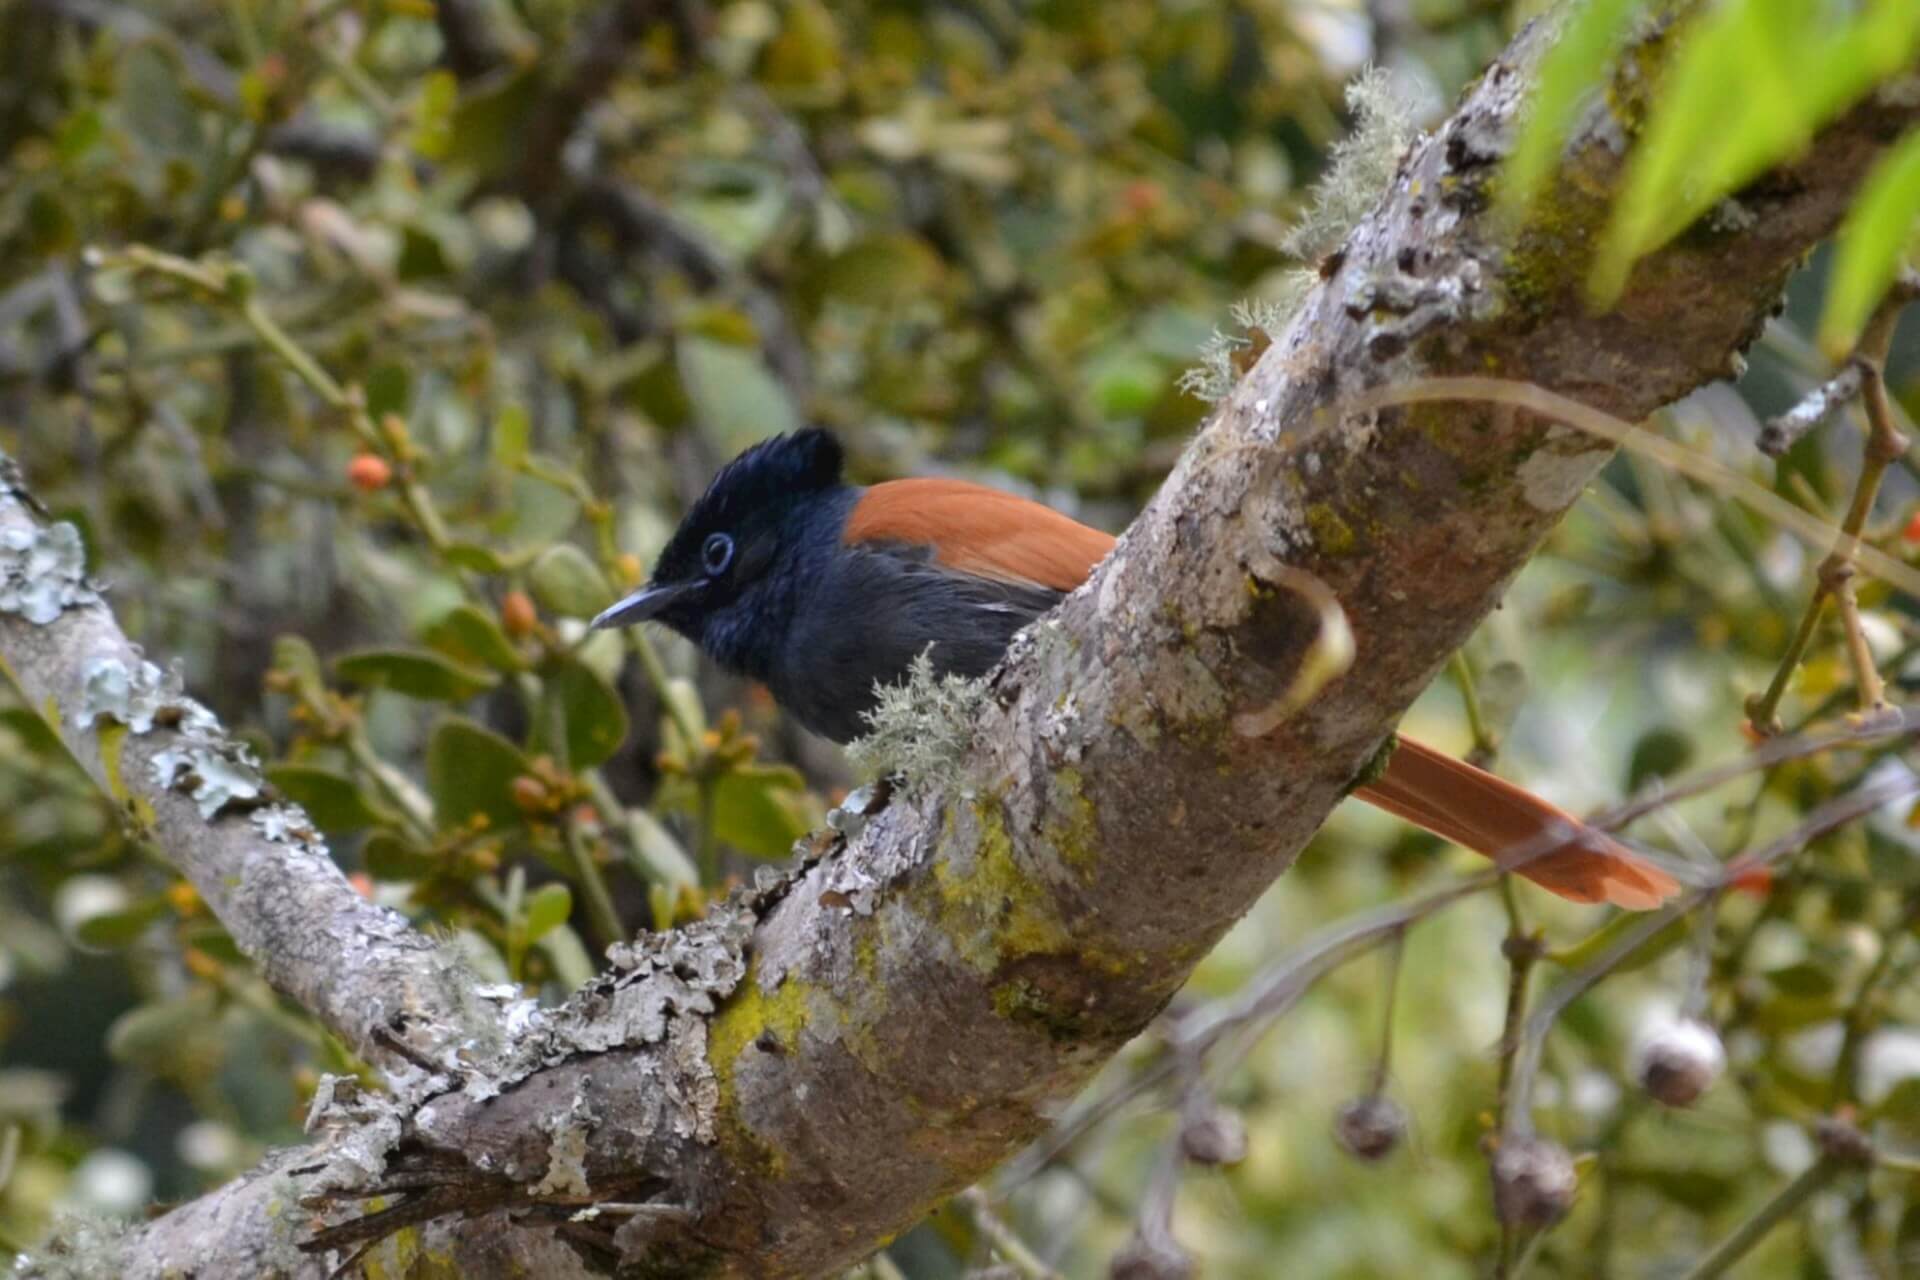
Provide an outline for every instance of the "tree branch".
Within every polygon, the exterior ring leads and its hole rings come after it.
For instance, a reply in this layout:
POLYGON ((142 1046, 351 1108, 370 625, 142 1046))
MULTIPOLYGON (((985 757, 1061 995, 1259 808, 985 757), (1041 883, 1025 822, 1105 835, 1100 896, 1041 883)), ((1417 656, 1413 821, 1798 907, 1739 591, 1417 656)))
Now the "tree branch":
MULTIPOLYGON (((1554 29, 1527 29, 1436 135, 1410 148, 1379 207, 1323 266, 1323 282, 1217 413, 1094 579, 1015 643, 943 791, 902 797, 685 931, 614 951, 614 968, 554 1012, 512 1007, 513 1037, 395 1100, 331 1098, 315 1109, 324 1141, 140 1229, 127 1244, 125 1274, 154 1277, 191 1256, 202 1274, 260 1275, 258 1261, 205 1263, 210 1239, 274 1250, 272 1273, 319 1277, 398 1225, 425 1224, 377 1246, 394 1273, 429 1246, 458 1257, 463 1273, 826 1275, 868 1253, 1042 1132, 1048 1115, 1158 1012, 1202 956, 1289 864, 1396 722, 1611 453, 1609 446, 1524 412, 1455 402, 1357 413, 1340 407, 1377 385, 1495 369, 1633 420, 1719 376, 1758 330, 1799 258, 1834 227, 1859 176, 1920 111, 1883 94, 1826 129, 1795 166, 1750 188, 1740 229, 1689 234, 1639 264, 1617 309, 1595 316, 1583 301, 1587 267, 1662 36, 1652 34, 1563 154, 1550 219, 1509 232, 1488 211, 1487 181, 1509 144, 1530 72, 1554 29), (1352 668, 1300 708, 1291 705, 1322 619, 1294 590, 1304 574, 1339 601, 1358 645, 1352 668), (297 1263, 284 1252, 288 1197, 327 1215, 297 1263)), ((253 838, 231 817, 175 839, 253 838)), ((77 667, 26 647, 33 664, 63 671, 69 701, 77 667)), ((5 653, 46 633, 7 620, 5 653)), ((220 891, 223 920, 262 905, 220 891)), ((62 616, 95 626, 103 613, 88 604, 62 616)))
POLYGON ((402 917, 364 901, 333 864, 308 817, 296 806, 277 802, 240 744, 124 637, 96 586, 85 579, 79 539, 71 525, 48 526, 35 512, 12 462, 0 455, 0 667, 17 687, 25 704, 42 715, 84 771, 199 893, 268 982, 304 1007, 368 1061, 385 1065, 396 1078, 419 1073, 412 1060, 452 1061, 457 1049, 497 1038, 497 1019, 458 960, 410 928, 402 917))

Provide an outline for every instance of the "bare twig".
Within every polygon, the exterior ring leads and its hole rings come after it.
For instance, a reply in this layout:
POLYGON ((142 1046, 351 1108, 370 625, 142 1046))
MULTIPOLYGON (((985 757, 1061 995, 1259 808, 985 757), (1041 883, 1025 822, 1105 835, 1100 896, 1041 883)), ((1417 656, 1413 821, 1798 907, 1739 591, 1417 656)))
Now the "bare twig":
POLYGON ((1783 456, 1805 434, 1822 423, 1837 409, 1858 394, 1861 386, 1861 371, 1857 365, 1849 364, 1831 378, 1817 386, 1787 411, 1769 420, 1758 435, 1757 446, 1761 452, 1776 458, 1783 456))
MULTIPOLYGON (((1887 469, 1904 454, 1909 442, 1898 430, 1884 384, 1884 365, 1898 316, 1913 296, 1904 283, 1895 287, 1869 320, 1849 364, 1869 425, 1859 476, 1837 540, 1817 570, 1815 589, 1798 628, 1766 691, 1748 701, 1748 717, 1755 732, 1768 736, 1782 731, 1777 716, 1778 705, 1802 659, 1826 602, 1832 600, 1841 620, 1861 711, 1874 711, 1885 707, 1884 686, 1862 627, 1854 581, 1861 540, 1887 469)), ((1827 385, 1831 388, 1845 379, 1844 374, 1827 385)))

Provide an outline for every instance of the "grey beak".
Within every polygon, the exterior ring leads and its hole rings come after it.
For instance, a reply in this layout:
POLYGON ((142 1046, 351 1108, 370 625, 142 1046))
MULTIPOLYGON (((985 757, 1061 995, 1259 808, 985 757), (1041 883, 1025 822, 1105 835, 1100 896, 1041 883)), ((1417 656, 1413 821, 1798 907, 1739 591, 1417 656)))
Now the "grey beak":
POLYGON ((650 584, 624 598, 600 613, 590 623, 590 629, 602 629, 636 624, 656 618, 675 601, 688 593, 691 584, 650 584))

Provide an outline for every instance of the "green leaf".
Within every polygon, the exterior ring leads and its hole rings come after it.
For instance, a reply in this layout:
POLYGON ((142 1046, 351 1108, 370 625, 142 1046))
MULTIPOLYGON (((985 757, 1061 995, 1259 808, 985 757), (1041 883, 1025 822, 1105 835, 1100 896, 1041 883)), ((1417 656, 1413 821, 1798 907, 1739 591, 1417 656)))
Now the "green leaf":
POLYGON ((784 388, 770 375, 757 351, 695 337, 682 337, 675 347, 682 384, 706 432, 723 453, 731 454, 770 436, 790 431, 800 426, 798 414, 784 388))
POLYGON ((563 616, 589 619, 612 603, 613 597, 605 578, 587 554, 571 543, 558 543, 544 551, 529 568, 528 581, 536 599, 551 612, 563 616))
MULTIPOLYGON (((625 705, 615 688, 594 670, 571 657, 555 661, 542 670, 546 683, 545 698, 555 705, 564 722, 567 766, 576 771, 597 766, 612 756, 625 740, 630 726, 625 705)), ((535 743, 551 751, 545 716, 535 733, 535 743)))
POLYGON ((653 814, 642 809, 629 809, 625 816, 631 846, 630 863, 637 874, 654 883, 674 886, 698 884, 698 871, 682 846, 653 814))
POLYGON ((459 91, 458 80, 451 71, 440 69, 428 74, 421 83, 419 96, 412 113, 413 127, 410 142, 413 149, 426 159, 440 159, 445 157, 453 137, 454 117, 459 91))
POLYGON ((411 390, 411 379, 407 368, 395 362, 375 367, 365 381, 364 390, 368 414, 376 420, 389 413, 405 418, 409 409, 411 390))
POLYGON ((526 67, 503 79, 489 77, 470 88, 455 108, 444 151, 445 160, 489 175, 519 161, 523 147, 526 121, 531 119, 543 83, 536 67, 526 67))
POLYGON ((441 701, 463 701, 493 687, 498 681, 491 673, 464 666, 429 649, 363 649, 339 657, 334 660, 334 670, 341 679, 366 686, 388 688, 411 697, 441 701))
MULTIPOLYGON (((868 236, 834 257, 821 269, 816 289, 834 300, 879 307, 903 305, 921 300, 938 288, 943 278, 943 265, 938 255, 922 239, 905 232, 868 236)), ((1182 351, 1183 358, 1192 348, 1182 351)))
POLYGON ((509 569, 509 561, 499 553, 482 544, 466 542, 454 542, 445 547, 442 554, 448 563, 456 567, 483 574, 497 574, 509 569))
POLYGON ((716 837, 744 853, 761 858, 783 858, 791 852, 794 842, 811 830, 817 820, 802 776, 789 766, 750 764, 726 773, 715 785, 714 822, 716 837))
POLYGON ((268 781, 289 799, 302 807, 322 830, 343 835, 384 821, 389 815, 369 801, 357 785, 346 775, 324 767, 304 764, 276 764, 265 769, 268 781))
POLYGON ((1783 994, 1801 999, 1815 999, 1831 995, 1837 987, 1834 975, 1824 966, 1805 962, 1768 970, 1764 976, 1772 987, 1783 994))
POLYGON ((487 666, 506 673, 521 671, 527 665, 493 616, 473 605, 461 604, 447 612, 426 629, 422 637, 427 644, 458 662, 471 666, 487 666))
POLYGON ((494 422, 492 441, 493 456, 497 465, 506 470, 513 470, 527 457, 531 435, 531 420, 526 407, 518 403, 510 403, 502 409, 494 422))
POLYGON ((461 824, 482 813, 498 828, 519 825, 522 814, 512 798, 512 781, 531 768, 522 752, 503 736, 462 717, 447 717, 437 724, 429 739, 426 762, 427 789, 434 802, 436 819, 444 828, 461 824))
POLYGON ((61 755, 64 749, 58 738, 42 716, 21 707, 0 708, 0 727, 15 733, 30 752, 42 755, 61 755))
POLYGON ((90 917, 77 926, 74 936, 84 946, 102 949, 117 949, 130 945, 139 939, 151 925, 168 911, 168 902, 163 896, 155 895, 120 910, 90 917))
POLYGON ((1683 733, 1669 726, 1659 726, 1650 730, 1635 744, 1629 766, 1627 788, 1628 794, 1637 793, 1643 784, 1651 779, 1670 777, 1683 771, 1691 761, 1694 755, 1692 741, 1683 733))
POLYGON ((317 702, 323 697, 326 687, 319 658, 310 644, 302 636, 283 634, 275 639, 273 649, 273 668, 289 676, 295 684, 297 696, 304 701, 317 702))
POLYGON ((1829 5, 1768 0, 1724 0, 1683 30, 1671 62, 1662 75, 1644 131, 1629 161, 1627 177, 1604 233, 1589 289, 1598 301, 1610 302, 1619 295, 1635 262, 1696 223, 1721 200, 1769 169, 1801 154, 1821 128, 1884 79, 1904 71, 1920 44, 1920 7, 1909 0, 1877 0, 1846 21, 1829 5))
POLYGON ((1508 214, 1518 214, 1550 174, 1575 119, 1576 109, 1609 71, 1611 62, 1633 15, 1644 6, 1645 0, 1586 0, 1568 17, 1547 54, 1541 60, 1524 124, 1499 183, 1499 201, 1508 214))
POLYGON ((420 847, 396 832, 383 829, 371 833, 363 843, 360 856, 363 868, 375 879, 381 881, 411 881, 429 878, 441 865, 430 851, 420 847))
POLYGON ((147 42, 128 48, 120 58, 121 92, 119 103, 121 122, 136 139, 156 152, 187 155, 198 151, 202 140, 198 114, 186 93, 180 67, 155 43, 147 42))
POLYGON ((1820 344, 1832 359, 1842 359, 1853 349, 1867 321, 1899 271, 1904 260, 1915 251, 1920 227, 1920 131, 1913 131, 1883 157, 1870 174, 1841 227, 1819 334, 1820 344))
POLYGON ((212 1027, 215 1011, 215 997, 211 990, 200 987, 181 997, 138 1006, 117 1017, 106 1034, 106 1047, 111 1057, 120 1062, 160 1064, 178 1060, 183 1046, 212 1027))
POLYGON ((572 896, 567 884, 551 881, 534 892, 527 901, 525 911, 525 932, 527 945, 534 945, 553 929, 566 922, 570 916, 572 907, 572 896))
MULTIPOLYGON (((1547 953, 1547 958, 1556 965, 1569 970, 1578 970, 1609 952, 1625 935, 1640 929, 1647 918, 1637 913, 1619 913, 1593 933, 1565 948, 1547 953)), ((1683 916, 1669 922, 1642 943, 1616 967, 1616 972, 1625 972, 1644 967, 1682 943, 1689 935, 1689 922, 1683 916)))

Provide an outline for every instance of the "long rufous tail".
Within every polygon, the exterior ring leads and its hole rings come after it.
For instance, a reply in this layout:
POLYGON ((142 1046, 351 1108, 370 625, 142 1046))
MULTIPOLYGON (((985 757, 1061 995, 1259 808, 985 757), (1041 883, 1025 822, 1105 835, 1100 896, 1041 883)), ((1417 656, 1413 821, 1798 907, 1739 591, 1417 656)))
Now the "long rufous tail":
POLYGON ((1680 890, 1679 882, 1616 842, 1525 789, 1402 735, 1381 778, 1354 790, 1357 797, 1437 835, 1486 856, 1566 899, 1584 903, 1605 902, 1636 911, 1656 908, 1680 890))

